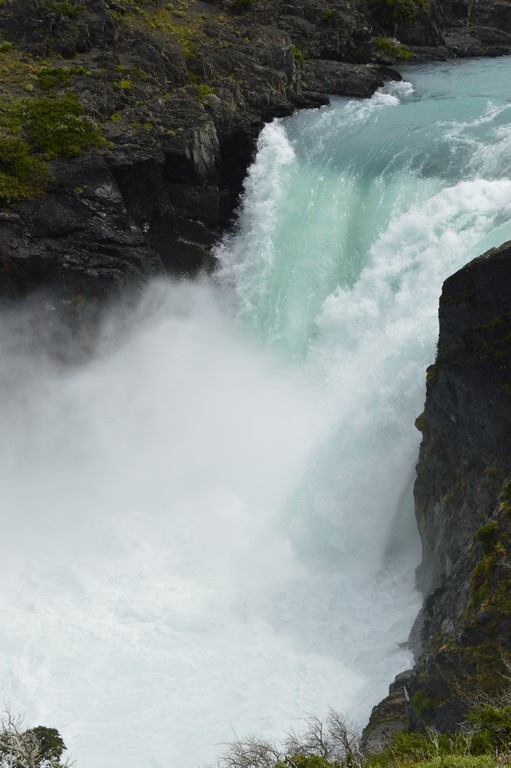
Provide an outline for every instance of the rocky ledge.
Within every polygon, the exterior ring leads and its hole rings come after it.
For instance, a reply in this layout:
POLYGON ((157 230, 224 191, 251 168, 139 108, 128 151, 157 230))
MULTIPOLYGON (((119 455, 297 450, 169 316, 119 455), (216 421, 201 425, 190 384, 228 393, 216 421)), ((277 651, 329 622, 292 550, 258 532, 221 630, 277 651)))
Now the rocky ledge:
POLYGON ((439 311, 440 331, 436 361, 428 370, 425 410, 416 423, 423 435, 415 485, 416 515, 423 546, 423 558, 417 580, 425 595, 423 609, 412 632, 411 641, 417 660, 415 669, 396 681, 402 692, 396 706, 395 685, 390 697, 375 708, 365 736, 367 749, 380 750, 393 731, 432 726, 440 731, 458 730, 468 709, 484 697, 495 697, 506 683, 511 655, 511 243, 506 243, 471 262, 444 282, 439 311), (392 723, 385 729, 392 703, 392 723))

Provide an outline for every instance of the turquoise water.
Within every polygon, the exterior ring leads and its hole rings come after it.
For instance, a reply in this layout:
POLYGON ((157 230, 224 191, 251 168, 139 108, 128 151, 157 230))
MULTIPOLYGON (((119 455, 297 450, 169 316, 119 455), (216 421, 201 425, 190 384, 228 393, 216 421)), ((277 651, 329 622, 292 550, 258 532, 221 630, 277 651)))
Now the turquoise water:
POLYGON ((64 371, 25 344, 26 311, 2 316, 0 334, 2 398, 0 404, 0 483, 4 525, 0 554, 2 609, 0 676, 4 700, 31 723, 59 727, 81 768, 196 768, 214 763, 225 742, 251 732, 277 738, 307 711, 323 715, 331 705, 363 724, 394 675, 412 662, 403 645, 421 600, 414 589, 414 569, 421 557, 410 498, 420 437, 412 424, 423 406, 425 369, 435 356, 438 299, 443 279, 471 258, 511 237, 511 103, 508 93, 511 60, 502 59, 403 69, 405 83, 390 84, 368 101, 335 99, 331 106, 268 125, 261 134, 257 156, 248 174, 236 231, 218 247, 218 273, 195 283, 154 282, 126 318, 126 308, 111 313, 91 362, 64 371))

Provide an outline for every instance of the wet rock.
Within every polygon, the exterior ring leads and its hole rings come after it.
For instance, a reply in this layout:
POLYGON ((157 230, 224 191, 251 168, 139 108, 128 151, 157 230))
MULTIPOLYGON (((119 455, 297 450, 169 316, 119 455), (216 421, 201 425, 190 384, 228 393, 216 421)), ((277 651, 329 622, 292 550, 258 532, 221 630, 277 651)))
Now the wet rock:
POLYGON ((382 70, 374 65, 358 65, 332 61, 310 60, 305 63, 303 74, 303 82, 305 87, 313 91, 352 97, 369 97, 388 80, 402 80, 401 75, 396 71, 389 68, 382 70))

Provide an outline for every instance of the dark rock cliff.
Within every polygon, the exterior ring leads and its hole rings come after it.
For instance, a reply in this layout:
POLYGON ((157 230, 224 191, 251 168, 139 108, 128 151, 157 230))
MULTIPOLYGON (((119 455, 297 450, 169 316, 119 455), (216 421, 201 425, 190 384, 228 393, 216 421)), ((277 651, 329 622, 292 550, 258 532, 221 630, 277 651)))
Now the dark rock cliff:
POLYGON ((401 679, 401 699, 390 728, 385 732, 388 704, 378 705, 365 735, 368 749, 379 749, 392 730, 432 726, 442 731, 454 730, 462 723, 468 707, 482 695, 495 696, 504 683, 503 673, 511 652, 511 242, 470 262, 444 283, 439 309, 440 331, 436 361, 428 371, 425 410, 416 422, 423 435, 415 487, 416 513, 423 546, 423 560, 418 573, 418 584, 425 594, 424 605, 410 638, 418 660, 414 669, 401 679))

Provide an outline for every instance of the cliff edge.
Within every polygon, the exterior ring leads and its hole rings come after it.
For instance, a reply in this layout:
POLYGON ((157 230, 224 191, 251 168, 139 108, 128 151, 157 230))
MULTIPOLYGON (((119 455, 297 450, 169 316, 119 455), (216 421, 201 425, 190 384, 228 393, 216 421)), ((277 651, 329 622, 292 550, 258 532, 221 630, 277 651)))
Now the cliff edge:
POLYGON ((434 728, 444 732, 458 729, 469 707, 486 697, 495 697, 504 685, 511 654, 511 243, 507 243, 472 261, 444 282, 439 309, 440 330, 436 361, 428 370, 425 409, 416 421, 422 438, 415 488, 416 515, 423 547, 423 559, 418 571, 418 585, 425 594, 423 608, 410 637, 417 660, 414 669, 400 677, 400 705, 390 728, 385 729, 385 708, 378 704, 366 732, 366 749, 378 751, 395 730, 434 728))

